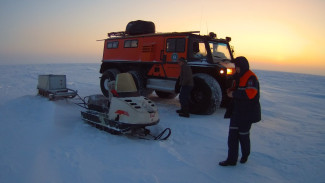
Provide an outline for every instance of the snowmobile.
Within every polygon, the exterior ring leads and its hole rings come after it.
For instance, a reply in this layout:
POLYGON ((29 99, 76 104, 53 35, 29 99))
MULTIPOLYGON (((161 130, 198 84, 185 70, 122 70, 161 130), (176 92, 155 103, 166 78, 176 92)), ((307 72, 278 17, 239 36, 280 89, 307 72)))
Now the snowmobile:
POLYGON ((88 123, 95 127, 106 131, 113 134, 121 134, 144 139, 165 140, 171 135, 171 129, 169 128, 164 129, 160 134, 156 135, 151 134, 150 130, 145 127, 155 125, 159 123, 159 116, 157 107, 154 102, 143 96, 140 96, 132 76, 130 73, 121 73, 116 76, 116 81, 111 81, 106 85, 109 89, 109 93, 108 97, 99 94, 85 97, 83 100, 84 107, 87 111, 81 111, 82 118, 88 123))

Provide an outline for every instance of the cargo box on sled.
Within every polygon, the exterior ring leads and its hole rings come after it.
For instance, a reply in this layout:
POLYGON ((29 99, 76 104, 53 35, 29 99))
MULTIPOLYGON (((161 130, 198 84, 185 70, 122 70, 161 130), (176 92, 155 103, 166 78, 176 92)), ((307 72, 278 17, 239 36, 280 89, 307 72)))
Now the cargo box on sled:
POLYGON ((70 89, 66 87, 66 75, 55 75, 49 74, 51 75, 39 75, 38 78, 38 83, 37 87, 38 91, 38 94, 49 98, 51 100, 53 100, 59 98, 73 98, 77 95, 77 91, 75 90, 70 89))

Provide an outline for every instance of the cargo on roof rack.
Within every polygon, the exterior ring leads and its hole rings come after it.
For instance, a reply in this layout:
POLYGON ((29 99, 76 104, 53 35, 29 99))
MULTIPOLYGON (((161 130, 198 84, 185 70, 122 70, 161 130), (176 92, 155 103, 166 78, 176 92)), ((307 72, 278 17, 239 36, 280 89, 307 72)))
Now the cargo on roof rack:
POLYGON ((149 21, 138 20, 136 21, 132 21, 127 24, 126 28, 125 33, 131 35, 137 35, 144 34, 155 33, 155 24, 153 22, 149 21))
POLYGON ((108 33, 108 37, 124 37, 126 35, 125 32, 121 31, 122 32, 112 32, 108 33))

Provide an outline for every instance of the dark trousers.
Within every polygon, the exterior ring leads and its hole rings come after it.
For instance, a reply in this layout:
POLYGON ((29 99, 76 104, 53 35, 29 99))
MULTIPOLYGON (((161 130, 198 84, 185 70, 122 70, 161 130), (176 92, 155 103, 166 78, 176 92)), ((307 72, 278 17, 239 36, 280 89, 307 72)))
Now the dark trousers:
POLYGON ((191 86, 182 86, 180 91, 179 98, 181 106, 181 108, 182 112, 187 113, 189 113, 189 109, 190 97, 191 91, 193 87, 191 86))
POLYGON ((238 156, 239 146, 239 142, 241 147, 242 157, 248 157, 250 153, 250 145, 251 147, 250 140, 250 135, 251 123, 249 122, 239 121, 237 122, 233 120, 230 120, 229 132, 228 137, 228 156, 227 160, 231 162, 237 162, 238 156))

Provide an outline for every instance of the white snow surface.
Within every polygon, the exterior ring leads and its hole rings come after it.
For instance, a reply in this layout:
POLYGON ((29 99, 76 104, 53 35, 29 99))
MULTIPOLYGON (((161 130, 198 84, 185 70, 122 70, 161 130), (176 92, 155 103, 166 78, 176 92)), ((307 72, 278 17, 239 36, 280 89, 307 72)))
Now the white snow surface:
POLYGON ((52 101, 37 95, 38 74, 65 74, 67 78, 67 87, 78 91, 81 97, 94 94, 100 94, 99 75, 100 64, 40 64, 38 65, 0 65, 0 183, 30 183, 92 182, 101 183, 113 182, 130 183, 175 183, 256 182, 270 183, 279 182, 325 182, 325 77, 311 75, 255 70, 261 85, 262 121, 253 125, 251 132, 251 156, 246 164, 238 164, 234 167, 220 167, 218 162, 226 159, 227 151, 227 141, 229 120, 223 118, 225 109, 221 108, 212 115, 193 115, 189 118, 181 118, 174 111, 179 108, 178 99, 166 100, 159 99, 154 93, 150 98, 157 104, 160 117, 160 123, 150 128, 155 133, 167 127, 172 128, 172 134, 167 141, 149 141, 113 135, 95 128, 85 123, 82 119, 80 113, 81 108, 74 104, 75 99, 52 101))

